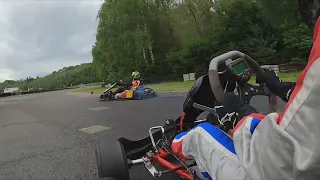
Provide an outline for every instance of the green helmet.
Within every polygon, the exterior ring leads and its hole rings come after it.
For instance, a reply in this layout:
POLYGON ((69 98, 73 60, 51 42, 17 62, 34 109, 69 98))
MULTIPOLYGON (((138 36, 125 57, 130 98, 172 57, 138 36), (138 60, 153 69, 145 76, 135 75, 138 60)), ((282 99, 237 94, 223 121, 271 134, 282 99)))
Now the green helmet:
POLYGON ((134 71, 134 73, 133 71, 131 75, 133 79, 137 79, 140 78, 140 73, 138 71, 134 71))

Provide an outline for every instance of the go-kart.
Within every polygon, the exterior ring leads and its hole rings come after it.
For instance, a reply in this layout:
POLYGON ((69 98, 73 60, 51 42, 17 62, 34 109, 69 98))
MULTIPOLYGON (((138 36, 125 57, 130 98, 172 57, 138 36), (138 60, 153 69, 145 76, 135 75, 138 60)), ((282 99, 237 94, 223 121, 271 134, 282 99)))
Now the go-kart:
POLYGON ((154 90, 150 88, 142 88, 141 90, 135 91, 131 89, 129 88, 131 87, 126 86, 122 87, 126 90, 124 92, 120 93, 120 96, 116 98, 114 93, 112 91, 113 88, 117 86, 117 83, 114 83, 108 88, 99 96, 99 100, 101 101, 114 100, 118 99, 121 100, 127 100, 140 99, 143 97, 147 96, 151 97, 152 96, 156 96, 156 94, 154 90))
POLYGON ((97 146, 96 152, 99 174, 100 178, 109 177, 119 180, 129 180, 129 170, 132 166, 143 165, 150 172, 153 177, 160 177, 165 174, 170 173, 176 173, 183 179, 194 180, 205 179, 197 169, 197 165, 195 161, 186 161, 178 157, 171 149, 171 142, 178 133, 190 130, 198 124, 204 122, 208 122, 220 128, 226 132, 233 128, 226 124, 227 119, 222 121, 217 118, 216 106, 220 106, 225 92, 233 92, 248 103, 253 96, 260 95, 268 96, 269 100, 269 112, 275 112, 277 109, 277 103, 276 96, 269 91, 263 83, 259 86, 255 86, 247 83, 253 73, 262 74, 263 70, 258 63, 248 56, 238 51, 232 51, 216 57, 211 60, 208 74, 199 78, 189 92, 183 105, 183 113, 176 119, 166 119, 164 126, 157 126, 149 128, 149 135, 143 139, 137 140, 131 140, 121 137, 116 140, 112 140, 100 143, 97 146), (196 120, 199 115, 208 111, 210 116, 202 120, 196 120), (155 169, 158 165, 162 166, 163 170, 155 169))

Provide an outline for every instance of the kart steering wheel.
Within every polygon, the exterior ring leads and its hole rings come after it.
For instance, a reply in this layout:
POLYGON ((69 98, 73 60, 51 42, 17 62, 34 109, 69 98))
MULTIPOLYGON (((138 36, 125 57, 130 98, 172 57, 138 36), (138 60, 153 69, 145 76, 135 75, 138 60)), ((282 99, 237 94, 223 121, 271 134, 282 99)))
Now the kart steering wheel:
MULTIPOLYGON (((221 85, 218 74, 219 74, 218 70, 218 66, 223 63, 226 63, 226 61, 231 60, 235 60, 240 58, 245 60, 246 64, 247 63, 251 70, 257 74, 255 75, 261 75, 265 72, 257 62, 247 55, 241 52, 237 51, 231 51, 216 57, 212 59, 209 66, 209 70, 208 75, 211 88, 212 91, 218 102, 221 103, 223 100, 224 94, 224 90, 221 85)), ((254 96, 259 95, 263 95, 268 96, 269 102, 268 114, 269 113, 276 112, 277 110, 277 99, 275 95, 263 84, 260 84, 260 86, 255 86, 250 84, 246 82, 244 85, 239 88, 239 97, 249 103, 251 98, 254 96)))

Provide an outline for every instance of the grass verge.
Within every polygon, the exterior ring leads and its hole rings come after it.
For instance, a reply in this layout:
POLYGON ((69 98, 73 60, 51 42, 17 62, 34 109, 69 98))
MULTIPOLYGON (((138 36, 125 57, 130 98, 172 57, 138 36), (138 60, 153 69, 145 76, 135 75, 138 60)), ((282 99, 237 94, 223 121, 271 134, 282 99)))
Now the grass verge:
MULTIPOLYGON (((151 84, 145 85, 145 87, 152 88, 154 91, 159 92, 181 92, 188 91, 193 85, 195 81, 187 81, 185 82, 170 82, 158 84, 151 84)), ((76 89, 71 92, 76 93, 89 93, 93 92, 95 94, 101 94, 107 88, 97 87, 89 87, 87 88, 82 88, 76 89)), ((113 90, 115 90, 114 88, 113 90)))
POLYGON ((92 87, 88 88, 79 88, 72 91, 74 93, 89 93, 93 92, 95 94, 100 94, 107 88, 97 87, 92 87))
MULTIPOLYGON (((277 73, 280 79, 285 82, 296 82, 301 72, 297 72, 293 73, 277 73)), ((250 80, 249 81, 250 84, 257 85, 256 82, 256 76, 252 76, 250 80)))
MULTIPOLYGON (((195 81, 186 81, 184 82, 169 82, 158 84, 151 84, 145 85, 145 87, 152 88, 154 91, 159 92, 185 92, 189 90, 193 85, 195 81)), ((106 88, 96 87, 88 87, 90 88, 86 88, 76 89, 71 92, 76 93, 89 93, 93 92, 95 94, 101 94, 105 89, 106 88)), ((286 82, 295 82, 297 79, 300 73, 301 72, 296 72, 298 73, 278 73, 279 78, 286 82)), ((256 81, 256 77, 254 76, 253 75, 249 82, 251 84, 258 85, 254 82, 256 81)))

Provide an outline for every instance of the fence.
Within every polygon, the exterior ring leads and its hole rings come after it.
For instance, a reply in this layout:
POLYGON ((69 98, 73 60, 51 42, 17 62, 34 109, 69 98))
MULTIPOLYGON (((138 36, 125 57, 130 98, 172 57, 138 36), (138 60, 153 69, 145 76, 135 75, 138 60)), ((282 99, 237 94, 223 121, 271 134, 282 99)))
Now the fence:
POLYGON ((266 68, 267 68, 272 70, 278 73, 278 72, 285 73, 290 73, 302 71, 305 67, 307 65, 300 63, 287 63, 287 64, 271 65, 264 65, 261 67, 266 68))
POLYGON ((155 84, 167 82, 180 82, 184 81, 195 80, 201 76, 202 76, 208 73, 209 72, 205 71, 203 72, 196 72, 179 75, 174 75, 163 77, 143 77, 143 80, 144 84, 155 84))
POLYGON ((196 73, 190 73, 188 74, 183 74, 183 81, 196 80, 196 73))
POLYGON ((302 71, 305 68, 306 64, 298 63, 288 63, 286 64, 280 64, 279 67, 280 72, 289 73, 302 71))
MULTIPOLYGON (((277 73, 292 73, 302 71, 305 67, 306 65, 302 63, 286 63, 288 64, 270 65, 264 65, 261 67, 266 68, 273 70, 277 73)), ((201 76, 207 73, 208 72, 202 72, 198 73, 193 73, 183 74, 183 81, 195 80, 201 76)))
POLYGON ((279 65, 262 65, 261 67, 263 68, 270 69, 276 72, 276 73, 280 72, 280 70, 279 65))

